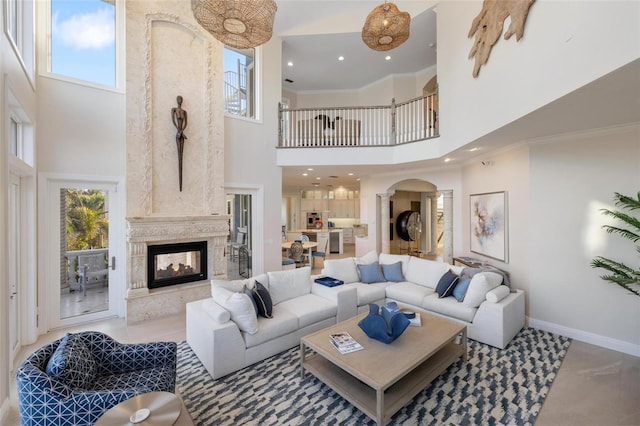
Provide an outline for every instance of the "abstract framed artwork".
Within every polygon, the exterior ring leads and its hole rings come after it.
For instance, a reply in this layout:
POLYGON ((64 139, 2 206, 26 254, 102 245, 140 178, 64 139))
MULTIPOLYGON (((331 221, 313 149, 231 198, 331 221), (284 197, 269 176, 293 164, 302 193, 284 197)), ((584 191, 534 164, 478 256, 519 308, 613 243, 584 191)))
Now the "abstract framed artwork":
POLYGON ((477 194, 470 194, 470 250, 475 253, 508 263, 508 226, 507 203, 507 195, 506 191, 477 194))

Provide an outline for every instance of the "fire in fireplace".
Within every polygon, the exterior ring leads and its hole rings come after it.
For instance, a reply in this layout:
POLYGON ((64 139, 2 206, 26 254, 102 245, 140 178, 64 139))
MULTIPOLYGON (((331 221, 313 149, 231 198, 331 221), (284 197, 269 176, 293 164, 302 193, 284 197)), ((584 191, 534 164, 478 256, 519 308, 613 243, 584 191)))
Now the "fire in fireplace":
POLYGON ((190 282, 204 280, 207 278, 207 241, 155 245, 148 245, 148 288, 150 289, 190 282))

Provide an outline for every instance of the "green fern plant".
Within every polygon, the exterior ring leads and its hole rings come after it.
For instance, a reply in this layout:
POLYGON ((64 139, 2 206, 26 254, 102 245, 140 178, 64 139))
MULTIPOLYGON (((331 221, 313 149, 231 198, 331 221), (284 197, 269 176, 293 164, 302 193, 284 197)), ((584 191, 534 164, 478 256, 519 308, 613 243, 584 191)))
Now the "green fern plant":
MULTIPOLYGON (((624 288, 635 295, 640 296, 640 269, 634 269, 621 262, 615 261, 601 256, 597 256, 592 260, 591 265, 594 268, 603 268, 610 272, 610 274, 602 275, 602 279, 616 284, 624 288)), ((616 219, 624 223, 622 227, 607 225, 602 226, 608 234, 616 234, 632 241, 636 246, 636 251, 640 254, 640 218, 624 212, 606 209, 601 209, 602 214, 616 219)), ((640 191, 637 195, 637 199, 616 192, 614 197, 615 205, 623 210, 632 212, 640 209, 640 191)))

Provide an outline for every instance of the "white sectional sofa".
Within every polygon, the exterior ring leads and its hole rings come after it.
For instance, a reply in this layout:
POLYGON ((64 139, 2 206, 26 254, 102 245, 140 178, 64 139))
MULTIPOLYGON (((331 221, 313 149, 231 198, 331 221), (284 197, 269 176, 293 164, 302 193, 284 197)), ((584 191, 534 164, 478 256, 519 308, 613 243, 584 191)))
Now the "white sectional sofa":
POLYGON ((309 266, 299 269, 271 272, 244 280, 230 281, 212 280, 212 298, 188 303, 186 307, 186 328, 187 342, 213 378, 218 378, 298 345, 301 337, 336 323, 339 318, 346 318, 355 303, 355 289, 336 290, 314 283, 311 278, 309 266), (254 289, 257 281, 267 288, 272 302, 272 318, 257 316, 249 299, 243 292, 254 289))
POLYGON ((448 281, 446 275, 455 277, 463 272, 463 268, 406 255, 377 254, 372 252, 360 258, 326 259, 322 274, 343 280, 344 285, 329 288, 316 283, 308 267, 269 273, 243 280, 231 281, 212 280, 212 298, 187 303, 187 342, 214 379, 218 378, 257 362, 297 345, 302 336, 349 318, 367 310, 370 303, 382 304, 388 301, 395 301, 408 308, 426 311, 467 324, 468 337, 503 349, 524 325, 524 292, 501 285, 502 277, 490 272, 479 272, 467 279, 468 288, 461 302, 452 296, 439 297, 438 283, 448 281), (264 309, 262 296, 254 296, 260 283, 272 302, 272 318, 260 316, 255 313, 264 309), (255 308, 251 301, 259 301, 255 308))
POLYGON ((468 289, 461 302, 452 296, 440 297, 436 290, 439 281, 448 270, 460 276, 465 268, 446 263, 429 260, 407 255, 379 254, 372 252, 360 258, 326 259, 321 274, 345 281, 344 288, 355 288, 357 302, 346 315, 351 316, 367 311, 370 303, 382 304, 388 301, 394 301, 410 309, 417 309, 457 320, 466 324, 469 338, 503 349, 524 325, 525 317, 524 294, 523 290, 514 290, 502 284, 503 276, 493 272, 470 271, 475 273, 470 279, 468 289), (363 282, 359 269, 364 265, 371 265, 377 263, 383 268, 401 262, 401 281, 363 282))

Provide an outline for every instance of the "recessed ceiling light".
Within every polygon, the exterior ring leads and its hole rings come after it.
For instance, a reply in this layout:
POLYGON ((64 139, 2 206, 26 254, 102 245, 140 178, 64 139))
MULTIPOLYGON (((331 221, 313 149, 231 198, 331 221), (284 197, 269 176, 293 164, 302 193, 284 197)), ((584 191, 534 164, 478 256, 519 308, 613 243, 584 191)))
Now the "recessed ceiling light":
POLYGON ((309 171, 313 171, 315 169, 311 168, 306 169, 309 171))
POLYGON ((355 174, 351 173, 348 173, 348 176, 352 176, 355 174))
POLYGON ((360 181, 360 178, 355 179, 358 181, 360 181))
POLYGON ((293 62, 290 61, 286 64, 290 67, 294 66, 293 65, 293 62))
POLYGON ((301 175, 305 176, 308 176, 308 173, 304 173, 301 175))
POLYGON ((480 148, 477 147, 475 147, 470 149, 467 151, 472 152, 476 151, 480 148))
POLYGON ((385 58, 385 60, 389 61, 391 58, 391 56, 387 55, 385 58))
POLYGON ((452 159, 450 158, 445 158, 444 161, 446 163, 452 161, 452 159))
POLYGON ((345 59, 344 56, 339 56, 338 59, 339 61, 343 61, 345 59))
POLYGON ((317 180, 318 180, 322 179, 319 177, 314 178, 317 180))

